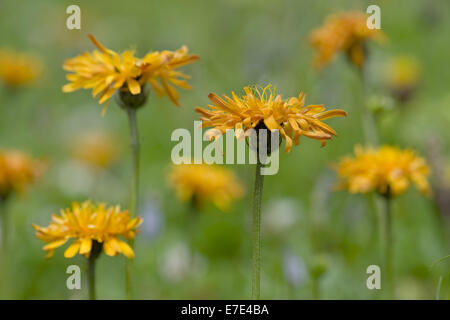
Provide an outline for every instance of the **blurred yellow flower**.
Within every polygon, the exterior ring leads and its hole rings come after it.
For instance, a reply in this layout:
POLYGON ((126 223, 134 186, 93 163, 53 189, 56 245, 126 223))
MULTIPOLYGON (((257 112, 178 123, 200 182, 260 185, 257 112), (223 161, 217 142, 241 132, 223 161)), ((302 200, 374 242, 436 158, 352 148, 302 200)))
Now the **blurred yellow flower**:
POLYGON ((416 89, 419 81, 421 70, 419 62, 413 57, 405 56, 397 57, 390 62, 387 67, 386 74, 387 82, 392 93, 398 100, 402 102, 406 102, 411 96, 416 89))
POLYGON ((373 39, 379 42, 385 41, 385 36, 383 32, 377 29, 369 29, 366 23, 367 17, 364 13, 356 11, 344 12, 335 14, 328 17, 324 25, 312 32, 309 39, 311 44, 316 49, 316 56, 314 62, 315 68, 322 68, 335 58, 336 54, 341 51, 345 53, 352 63, 358 68, 362 68, 366 58, 366 42, 373 39))
POLYGON ((245 193, 244 189, 240 183, 236 178, 232 171, 214 165, 200 164, 183 164, 179 165, 173 165, 169 174, 168 179, 169 184, 174 188, 180 200, 186 202, 190 201, 197 206, 202 205, 207 202, 213 202, 220 210, 227 211, 233 201, 242 197, 245 193))
POLYGON ((355 157, 346 157, 339 162, 335 168, 340 179, 338 187, 345 189, 352 193, 367 193, 372 191, 376 191, 383 195, 399 195, 406 191, 411 182, 424 194, 431 195, 431 190, 427 178, 430 173, 430 169, 425 160, 417 155, 414 151, 408 149, 404 150, 390 146, 383 146, 378 149, 368 148, 364 148, 360 146, 355 146, 355 157))
POLYGON ((36 57, 26 53, 17 52, 9 49, 0 49, 0 80, 6 85, 13 88, 21 87, 29 85, 35 82, 42 72, 43 66, 42 62, 36 57))
POLYGON ((45 168, 45 164, 34 160, 26 154, 15 150, 0 150, 0 197, 7 198, 12 192, 16 192, 20 193, 24 191, 28 185, 34 181, 42 172, 45 168))
POLYGON ((63 245, 72 238, 76 239, 64 252, 64 258, 73 258, 78 252, 88 258, 90 257, 91 251, 98 247, 102 248, 108 256, 114 256, 122 253, 128 258, 134 258, 134 253, 131 247, 125 242, 120 239, 120 237, 127 239, 135 239, 136 229, 142 222, 142 219, 138 217, 133 219, 130 216, 128 210, 121 210, 120 206, 108 206, 104 203, 94 204, 89 201, 81 203, 74 202, 71 208, 62 209, 59 216, 55 214, 52 217, 52 222, 46 227, 32 226, 36 231, 36 237, 47 243, 43 248, 47 253, 47 258, 52 257, 55 249, 63 245))
POLYGON ((184 79, 189 77, 174 69, 196 61, 199 57, 195 55, 188 55, 188 50, 185 46, 174 52, 170 51, 154 52, 149 53, 142 59, 135 57, 134 50, 124 51, 121 55, 103 46, 90 34, 90 39, 98 49, 91 52, 86 52, 76 57, 65 61, 63 68, 71 73, 66 76, 70 83, 63 86, 63 92, 71 92, 80 89, 92 89, 93 98, 99 95, 99 103, 101 104, 108 100, 117 90, 129 91, 133 96, 141 93, 143 85, 148 82, 160 96, 167 94, 174 104, 178 105, 178 95, 172 84, 187 89, 191 88, 184 79))
POLYGON ((241 138, 240 131, 241 128, 247 134, 247 130, 255 128, 259 124, 260 129, 262 125, 271 130, 279 130, 282 136, 286 141, 285 151, 290 152, 293 143, 298 146, 300 136, 304 136, 314 139, 321 140, 323 146, 326 141, 330 139, 337 134, 331 127, 321 121, 327 119, 339 116, 346 116, 346 112, 338 109, 326 111, 324 105, 311 105, 305 106, 305 95, 301 92, 298 98, 294 97, 284 101, 279 94, 278 96, 269 84, 264 89, 260 90, 258 88, 244 87, 245 95, 239 98, 233 91, 231 98, 223 94, 223 99, 211 92, 208 97, 212 101, 213 105, 207 105, 211 109, 195 108, 196 112, 202 115, 202 127, 214 127, 209 132, 214 129, 218 130, 225 134, 227 129, 235 129, 237 138, 241 138))
POLYGON ((91 132, 85 132, 75 138, 71 148, 76 159, 91 166, 101 168, 107 168, 116 160, 120 151, 116 139, 107 133, 98 131, 93 131, 91 132))

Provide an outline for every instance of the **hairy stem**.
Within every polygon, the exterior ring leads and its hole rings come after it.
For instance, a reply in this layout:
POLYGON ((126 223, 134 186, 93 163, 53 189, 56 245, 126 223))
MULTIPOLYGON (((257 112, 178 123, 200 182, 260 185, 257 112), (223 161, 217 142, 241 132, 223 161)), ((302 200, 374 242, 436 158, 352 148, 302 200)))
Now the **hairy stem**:
POLYGON ((88 271, 89 291, 89 299, 92 300, 96 300, 96 296, 95 279, 95 272, 96 258, 91 256, 88 260, 88 271))
POLYGON ((252 230, 253 236, 253 266, 252 289, 252 299, 256 300, 260 299, 260 283, 261 253, 261 205, 263 185, 264 177, 261 173, 262 163, 258 160, 256 166, 255 183, 254 187, 253 202, 253 226, 252 230))
MULTIPOLYGON (((138 128, 137 126, 136 109, 128 108, 126 110, 128 115, 130 131, 130 138, 132 153, 133 181, 132 179, 130 202, 130 213, 131 217, 136 217, 138 208, 139 196, 139 181, 140 159, 140 144, 138 128)), ((126 295, 127 299, 132 299, 132 285, 131 276, 132 260, 128 260, 126 267, 126 295)), ((132 239, 130 243, 133 248, 134 242, 132 239)))
POLYGON ((133 177, 131 189, 130 208, 130 213, 133 218, 137 215, 137 211, 139 196, 139 181, 140 159, 140 145, 139 134, 137 125, 136 110, 134 109, 127 109, 128 119, 129 117, 130 137, 132 153, 132 157, 133 177))

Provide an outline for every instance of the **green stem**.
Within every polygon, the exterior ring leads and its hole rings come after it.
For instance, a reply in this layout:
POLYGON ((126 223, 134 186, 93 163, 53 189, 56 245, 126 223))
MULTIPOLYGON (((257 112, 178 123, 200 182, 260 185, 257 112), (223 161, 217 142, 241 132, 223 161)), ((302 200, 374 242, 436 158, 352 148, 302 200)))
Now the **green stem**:
POLYGON ((436 291, 435 299, 438 300, 440 300, 440 295, 441 287, 443 279, 443 276, 440 276, 439 279, 436 291))
POLYGON ((378 144, 378 135, 376 125, 376 121, 374 117, 374 114, 364 106, 363 105, 364 111, 363 109, 362 120, 364 128, 364 133, 366 144, 372 145, 373 146, 377 146, 378 144))
POLYGON ((264 177, 261 173, 262 163, 258 160, 256 166, 255 181, 255 185, 253 197, 253 226, 252 230, 253 236, 253 266, 252 289, 252 299, 256 300, 260 299, 260 271, 261 257, 260 259, 261 251, 261 234, 260 230, 261 224, 261 205, 263 185, 264 177))
POLYGON ((369 206, 370 213, 371 235, 370 240, 371 238, 371 244, 375 247, 379 247, 378 245, 380 234, 380 225, 376 199, 374 194, 370 192, 367 196, 368 208, 369 206))
POLYGON ((312 284, 313 298, 315 300, 319 300, 320 298, 320 287, 319 278, 315 277, 314 276, 312 284))
POLYGON ((189 248, 190 251, 193 258, 194 253, 194 249, 195 231, 195 227, 198 223, 199 207, 195 194, 187 206, 188 211, 185 218, 187 236, 187 240, 190 247, 189 248))
POLYGON ((441 258, 439 258, 439 259, 432 263, 431 267, 433 267, 442 262, 445 261, 445 260, 450 258, 450 255, 446 255, 448 256, 445 256, 441 258))
POLYGON ((361 96, 360 100, 362 111, 362 120, 365 143, 375 146, 378 145, 378 134, 377 129, 376 120, 372 111, 367 107, 366 102, 367 88, 367 83, 365 73, 365 68, 364 66, 359 70, 359 74, 362 88, 360 96, 361 96))
MULTIPOLYGON (((133 180, 132 181, 130 201, 130 213, 131 217, 136 217, 137 213, 139 198, 139 181, 140 159, 140 145, 139 134, 136 115, 137 110, 133 108, 127 108, 126 111, 128 115, 130 131, 130 138, 132 153, 133 180)), ((132 283, 131 276, 132 260, 128 260, 126 266, 126 295, 127 299, 132 299, 132 283)), ((130 242, 131 247, 134 247, 134 242, 132 239, 130 242)))
POLYGON ((14 295, 15 288, 13 285, 13 271, 10 259, 8 250, 10 245, 9 241, 8 218, 8 196, 0 196, 0 218, 2 237, 0 247, 0 268, 2 275, 2 282, 0 286, 0 295, 1 299, 11 299, 14 295))
POLYGON ((385 209, 385 263, 387 283, 387 293, 392 300, 394 297, 394 289, 393 266, 393 260, 392 262, 393 254, 392 221, 392 205, 391 196, 388 194, 384 195, 385 209))
POLYGON ((96 300, 96 296, 95 279, 95 273, 96 257, 92 256, 88 259, 88 271, 89 291, 89 299, 92 300, 96 300))
POLYGON ((133 176, 131 191, 130 208, 130 215, 133 217, 137 216, 137 209, 139 197, 139 181, 140 159, 140 144, 138 128, 137 126, 136 109, 130 108, 126 110, 128 115, 129 121, 131 146, 132 152, 133 176))
POLYGON ((8 247, 8 221, 7 202, 7 198, 5 197, 0 196, 0 211, 1 227, 2 239, 1 248, 5 253, 8 247))

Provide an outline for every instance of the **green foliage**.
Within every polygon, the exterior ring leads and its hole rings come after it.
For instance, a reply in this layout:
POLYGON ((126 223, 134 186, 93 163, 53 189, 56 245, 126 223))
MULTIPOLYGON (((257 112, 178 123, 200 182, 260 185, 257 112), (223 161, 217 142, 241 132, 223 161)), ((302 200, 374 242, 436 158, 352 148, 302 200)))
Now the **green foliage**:
MULTIPOLYGON (((71 201, 89 198, 127 206, 131 173, 129 135, 125 113, 112 100, 103 118, 102 109, 86 90, 64 95, 60 89, 66 81, 62 61, 93 47, 86 36, 90 32, 109 48, 119 51, 135 47, 139 56, 150 50, 175 49, 184 44, 201 57, 198 63, 185 67, 194 91, 180 90, 180 109, 151 91, 147 103, 138 113, 142 141, 141 208, 150 201, 160 207, 161 231, 152 237, 144 230, 136 239, 134 268, 135 294, 138 299, 211 298, 223 299, 250 298, 251 289, 251 191, 226 214, 211 206, 198 213, 193 228, 187 231, 186 209, 166 183, 166 174, 170 161, 172 131, 177 128, 193 129, 194 107, 208 105, 207 93, 227 94, 248 84, 273 84, 284 97, 295 96, 301 90, 307 94, 307 102, 346 109, 348 118, 329 121, 339 136, 322 149, 319 142, 304 140, 288 154, 281 154, 279 174, 265 178, 263 209, 268 202, 288 198, 297 203, 298 221, 291 230, 267 237, 263 230, 261 299, 312 298, 313 279, 320 277, 320 299, 381 298, 380 293, 366 289, 366 266, 382 263, 374 220, 364 197, 333 191, 334 178, 329 165, 352 151, 355 144, 363 144, 361 91, 358 75, 342 56, 320 73, 312 69, 313 52, 307 41, 308 33, 322 23, 328 14, 349 9, 365 10, 366 1, 231 0, 111 1, 78 1, 82 14, 82 29, 70 31, 65 28, 65 9, 71 2, 51 0, 25 1, 3 0, 0 5, 0 46, 33 52, 44 60, 46 67, 42 79, 33 87, 13 92, 0 87, 0 147, 21 149, 49 160, 51 165, 44 177, 25 195, 14 198, 9 209, 13 245, 7 255, 1 255, 2 264, 8 262, 10 268, 0 274, 0 297, 28 299, 78 299, 87 297, 85 277, 81 291, 66 290, 66 267, 76 263, 85 271, 84 258, 64 259, 61 248, 51 260, 45 260, 41 242, 35 237, 31 224, 45 225, 59 208, 68 206, 71 201), (106 130, 118 136, 118 144, 125 147, 118 162, 111 168, 94 176, 74 165, 70 149, 70 137, 92 129, 106 130), (182 271, 179 278, 165 276, 163 270, 167 264, 186 263, 169 261, 166 253, 177 243, 191 245, 201 260, 193 259, 182 271), (287 247, 308 266, 303 283, 292 286, 283 271, 282 250, 287 247), (326 255, 326 265, 319 259, 326 255)), ((415 56, 422 65, 423 77, 416 95, 407 105, 383 108, 379 123, 380 141, 404 147, 410 147, 427 157, 429 137, 439 136, 443 144, 443 159, 449 164, 450 72, 448 62, 450 27, 448 1, 399 0, 380 2, 383 30, 390 39, 386 46, 370 44, 367 91, 372 95, 389 96, 381 72, 389 58, 405 54, 415 56)), ((430 269, 432 262, 449 253, 449 216, 442 217, 431 199, 426 199, 412 189, 395 200, 393 209, 394 259, 397 298, 434 299, 440 275, 447 278, 440 288, 448 290, 448 263, 441 263, 439 272, 430 269)), ((102 256, 98 260, 97 298, 125 298, 125 258, 102 256)), ((237 165, 232 167, 247 187, 253 185, 253 167, 237 165)))

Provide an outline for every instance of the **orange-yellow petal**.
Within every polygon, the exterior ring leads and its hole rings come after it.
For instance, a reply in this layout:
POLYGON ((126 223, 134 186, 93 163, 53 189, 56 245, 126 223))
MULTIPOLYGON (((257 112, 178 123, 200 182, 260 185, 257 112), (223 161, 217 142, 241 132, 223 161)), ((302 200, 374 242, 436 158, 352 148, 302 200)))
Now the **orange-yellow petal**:
POLYGON ((134 253, 132 249, 127 243, 120 240, 118 240, 118 244, 122 253, 128 258, 130 259, 134 258, 134 253))
POLYGON ((90 252, 92 247, 92 242, 91 238, 85 238, 81 240, 80 250, 80 254, 85 254, 90 252))
POLYGON ((78 252, 79 250, 81 245, 79 241, 75 241, 65 250, 64 255, 65 258, 71 258, 75 256, 78 252))
POLYGON ((61 239, 63 240, 58 240, 51 242, 43 247, 43 250, 51 250, 59 247, 63 245, 67 242, 67 239, 61 239))

